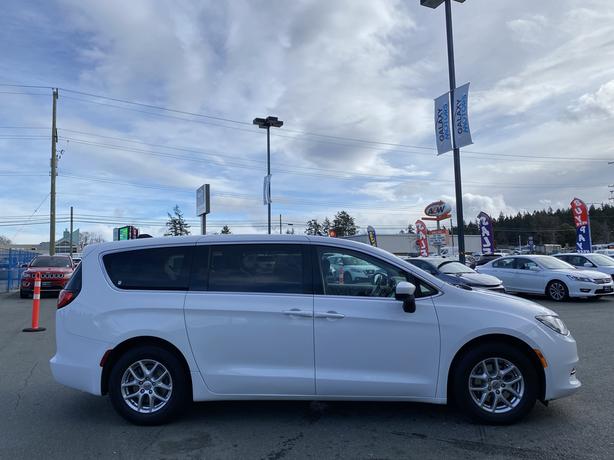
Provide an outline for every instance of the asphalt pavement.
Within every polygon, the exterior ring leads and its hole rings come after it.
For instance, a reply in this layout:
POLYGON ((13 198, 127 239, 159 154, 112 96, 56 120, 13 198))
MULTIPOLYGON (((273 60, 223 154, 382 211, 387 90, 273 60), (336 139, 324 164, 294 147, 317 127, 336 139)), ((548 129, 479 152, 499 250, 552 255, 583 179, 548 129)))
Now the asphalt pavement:
POLYGON ((614 298, 591 301, 573 301, 557 304, 538 298, 533 299, 557 311, 570 328, 579 345, 580 362, 577 373, 584 386, 575 396, 552 402, 548 408, 538 403, 527 419, 515 425, 503 427, 474 424, 451 407, 406 403, 339 402, 220 402, 195 404, 179 421, 160 427, 137 427, 126 422, 115 413, 106 397, 97 397, 64 387, 53 380, 48 363, 55 350, 54 324, 55 298, 42 299, 41 323, 48 331, 36 333, 23 333, 22 328, 29 326, 31 300, 20 300, 16 294, 0 294, 0 407, 4 407, 0 421, 0 459, 29 458, 238 458, 243 459, 340 458, 363 459, 423 458, 526 458, 531 459, 614 458, 614 311, 614 298))

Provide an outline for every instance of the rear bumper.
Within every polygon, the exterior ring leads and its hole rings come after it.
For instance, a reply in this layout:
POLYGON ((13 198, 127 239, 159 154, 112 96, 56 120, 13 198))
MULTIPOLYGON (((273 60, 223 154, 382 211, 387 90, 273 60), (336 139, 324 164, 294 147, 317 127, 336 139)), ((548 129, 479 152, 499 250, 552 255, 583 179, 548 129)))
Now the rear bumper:
POLYGON ((67 332, 62 324, 61 311, 56 314, 56 342, 57 346, 56 353, 50 360, 51 371, 55 380, 63 385, 96 395, 101 395, 101 384, 102 370, 100 362, 106 350, 112 348, 111 344, 90 339, 67 332))

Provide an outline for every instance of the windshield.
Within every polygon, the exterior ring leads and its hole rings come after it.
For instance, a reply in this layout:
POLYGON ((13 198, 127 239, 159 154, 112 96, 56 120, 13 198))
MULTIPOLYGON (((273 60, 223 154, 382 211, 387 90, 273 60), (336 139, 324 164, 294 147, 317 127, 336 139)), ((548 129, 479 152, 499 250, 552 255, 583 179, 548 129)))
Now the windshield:
POLYGON ((589 260, 598 266, 614 266, 614 259, 610 258, 610 257, 599 254, 594 254, 586 257, 589 259, 589 260))
POLYGON ((475 273, 472 269, 461 263, 453 261, 454 262, 445 262, 440 265, 439 269, 442 273, 449 274, 475 273))
POLYGON ((573 266, 563 261, 551 256, 540 256, 535 258, 542 266, 548 269, 576 269, 573 266))
POLYGON ((39 256, 31 263, 30 267, 43 267, 66 268, 71 268, 71 260, 67 257, 43 256, 39 256))

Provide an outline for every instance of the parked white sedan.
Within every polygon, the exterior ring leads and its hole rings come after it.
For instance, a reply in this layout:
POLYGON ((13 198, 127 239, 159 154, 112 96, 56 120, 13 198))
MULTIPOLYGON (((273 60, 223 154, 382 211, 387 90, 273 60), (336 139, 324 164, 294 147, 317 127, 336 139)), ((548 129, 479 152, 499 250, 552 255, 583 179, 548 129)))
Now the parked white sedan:
POLYGON ((570 253, 566 254, 557 254, 555 257, 568 263, 579 269, 584 270, 598 271, 611 276, 614 280, 614 259, 603 254, 591 253, 570 253))
POLYGON ((571 297, 592 297, 614 294, 614 285, 612 277, 600 272, 589 270, 579 270, 567 263, 552 256, 527 255, 525 256, 510 256, 497 259, 482 266, 478 267, 477 271, 495 276, 502 280, 507 292, 516 292, 540 294, 544 294, 556 301, 561 301, 571 297))

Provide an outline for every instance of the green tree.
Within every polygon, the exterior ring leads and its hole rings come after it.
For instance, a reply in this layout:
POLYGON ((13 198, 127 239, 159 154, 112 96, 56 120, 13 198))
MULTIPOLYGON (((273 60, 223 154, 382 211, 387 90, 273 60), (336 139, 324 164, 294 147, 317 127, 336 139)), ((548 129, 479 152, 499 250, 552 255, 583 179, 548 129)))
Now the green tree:
POLYGON ((173 209, 173 214, 167 212, 169 219, 166 224, 168 230, 165 236, 181 236, 190 234, 190 225, 186 222, 180 209, 177 204, 173 209))
POLYGON ((220 232, 220 234, 230 234, 232 233, 230 228, 226 225, 224 225, 220 232))
POLYGON ((323 235, 323 228, 322 224, 319 223, 317 219, 312 219, 308 221, 307 221, 306 225, 305 234, 310 235, 323 235))
POLYGON ((325 236, 328 236, 329 232, 332 228, 332 225, 328 217, 326 217, 323 222, 322 225, 322 232, 321 234, 325 236))
POLYGON ((0 236, 0 247, 9 245, 12 243, 10 239, 8 237, 1 235, 0 236))
POLYGON ((332 223, 332 227, 335 231, 338 237, 355 235, 357 233, 357 229, 354 218, 344 211, 339 211, 335 216, 332 223))

